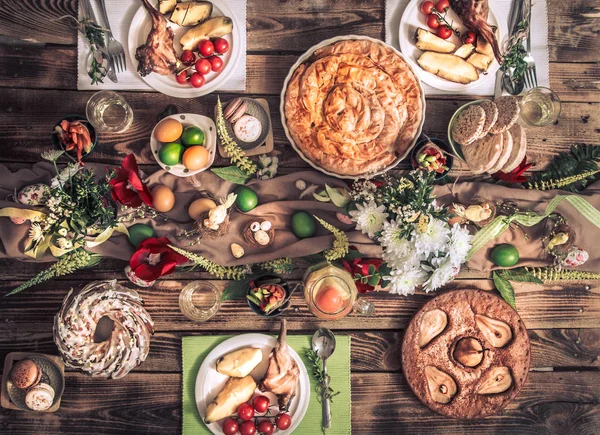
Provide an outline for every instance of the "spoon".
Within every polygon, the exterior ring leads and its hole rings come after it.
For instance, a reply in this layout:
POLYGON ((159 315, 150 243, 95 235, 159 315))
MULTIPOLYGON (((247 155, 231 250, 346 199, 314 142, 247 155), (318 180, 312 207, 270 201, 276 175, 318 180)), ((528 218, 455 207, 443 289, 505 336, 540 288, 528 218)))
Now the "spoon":
MULTIPOLYGON (((328 328, 319 328, 314 334, 312 338, 312 347, 322 361, 323 362, 324 386, 323 392, 326 392, 329 386, 329 378, 327 374, 326 361, 334 352, 336 344, 335 336, 328 328)), ((322 428, 331 428, 331 416, 330 401, 328 395, 324 395, 322 402, 322 428)))
POLYGON ((509 73, 505 73, 503 76, 503 84, 505 89, 512 95, 520 95, 524 88, 524 80, 518 81, 513 81, 512 76, 513 68, 511 68, 509 73))

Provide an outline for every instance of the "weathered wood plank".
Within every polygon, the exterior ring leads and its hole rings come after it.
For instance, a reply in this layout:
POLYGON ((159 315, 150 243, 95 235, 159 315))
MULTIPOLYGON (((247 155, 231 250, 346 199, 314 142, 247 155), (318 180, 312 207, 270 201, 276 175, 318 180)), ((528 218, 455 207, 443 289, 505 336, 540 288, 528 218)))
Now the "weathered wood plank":
MULTIPOLYGON (((8 145, 0 148, 0 162, 37 162, 41 151, 47 149, 51 130, 62 114, 83 112, 87 100, 92 93, 86 92, 42 90, 7 89, 3 91, 3 105, 0 109, 0 123, 4 126, 0 131, 0 142, 8 145), (57 113, 57 107, 61 107, 61 113, 57 113)), ((177 104, 181 112, 212 114, 217 95, 209 95, 201 99, 183 100, 154 93, 124 93, 134 111, 135 117, 133 125, 127 132, 120 134, 99 134, 99 143, 91 157, 96 162, 119 164, 125 153, 134 152, 141 164, 154 164, 147 140, 156 121, 156 116, 169 103, 177 104)), ((528 129, 528 156, 530 161, 536 162, 538 168, 542 168, 559 152, 566 151, 572 143, 600 144, 600 103, 564 103, 559 124, 543 128, 528 129)), ((278 108, 279 98, 271 95, 268 99, 274 128, 275 148, 273 155, 280 156, 280 167, 308 168, 307 164, 293 151, 283 131, 278 108)), ((436 137, 446 137, 448 123, 453 113, 463 102, 438 99, 427 105, 425 134, 436 137)), ((216 158, 215 165, 227 164, 225 159, 216 158)), ((456 170, 466 169, 459 161, 455 166, 456 170)), ((409 162, 403 162, 400 168, 406 168, 409 162)), ((231 97, 223 94, 225 100, 231 97)))
POLYGON ((598 36, 600 29, 600 10, 595 0, 573 0, 569 1, 551 0, 548 4, 549 52, 551 61, 558 60, 562 62, 598 62, 600 58, 600 40, 598 36))
MULTIPOLYGON (((542 286, 526 284, 516 286, 517 304, 521 316, 529 329, 570 328, 597 328, 600 311, 600 285, 596 282, 553 283, 542 286), (589 291, 584 287, 589 283, 589 291)), ((161 280, 152 288, 138 290, 159 331, 210 331, 271 330, 277 327, 276 321, 251 314, 245 300, 236 300, 224 302, 216 316, 206 323, 195 323, 187 320, 179 310, 178 299, 181 288, 188 282, 173 280, 161 280)), ((405 327, 412 316, 433 294, 418 293, 407 298, 382 292, 363 296, 375 304, 375 313, 372 317, 350 316, 335 322, 321 321, 309 312, 302 295, 297 294, 292 297, 293 308, 286 313, 291 330, 309 330, 324 324, 337 330, 357 330, 366 329, 397 330, 405 327)), ((5 333, 17 330, 24 332, 39 332, 38 325, 42 323, 51 324, 54 315, 58 310, 69 288, 81 285, 82 281, 52 281, 21 293, 16 297, 9 297, 2 300, 0 332, 5 333)), ((449 283, 446 289, 494 289, 491 280, 459 280, 449 283)), ((5 281, 0 283, 0 294, 5 294, 20 282, 5 281)), ((224 288, 226 281, 212 281, 218 288, 224 288)))
MULTIPOLYGON (((599 351, 600 341, 600 329, 551 329, 547 330, 529 330, 532 347, 532 368, 560 367, 562 369, 600 367, 599 351)), ((343 333, 352 336, 351 357, 351 372, 393 372, 401 369, 401 361, 402 331, 346 331, 343 333)), ((193 331, 185 332, 174 332, 157 332, 152 338, 151 350, 147 360, 135 371, 142 372, 181 372, 181 336, 195 335, 193 331)), ((24 333, 13 331, 0 335, 0 362, 9 352, 18 351, 58 354, 50 332, 24 333)), ((290 332, 294 334, 311 334, 312 330, 290 332)), ((45 326, 40 325, 40 331, 45 330, 45 326)))
MULTIPOLYGON (((401 373, 352 373, 352 420, 353 434, 380 434, 399 433, 422 434, 440 431, 449 434, 477 433, 482 434, 577 434, 586 435, 595 433, 600 423, 599 391, 596 387, 600 381, 600 372, 531 373, 522 393, 499 415, 473 421, 452 420, 435 414, 420 403, 410 390, 401 373)), ((88 433, 92 427, 94 434, 108 433, 113 434, 146 433, 175 434, 181 431, 181 398, 182 390, 180 374, 144 374, 133 372, 120 381, 95 379, 74 373, 67 373, 65 394, 59 412, 53 414, 31 413, 4 410, 0 415, 0 424, 4 431, 13 434, 37 434, 42 427, 45 434, 71 434, 88 433)))

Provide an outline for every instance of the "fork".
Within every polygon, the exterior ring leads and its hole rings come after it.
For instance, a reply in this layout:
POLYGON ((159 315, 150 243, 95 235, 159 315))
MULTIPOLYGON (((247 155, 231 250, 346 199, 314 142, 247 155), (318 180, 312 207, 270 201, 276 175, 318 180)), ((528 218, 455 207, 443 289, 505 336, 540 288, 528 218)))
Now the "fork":
POLYGON ((527 38, 527 45, 526 49, 528 54, 522 59, 527 63, 527 68, 525 72, 525 82, 527 87, 531 88, 538 87, 536 68, 535 61, 532 55, 531 50, 531 23, 529 23, 529 28, 527 38))
POLYGON ((99 0, 102 17, 108 31, 107 34, 107 38, 108 42, 107 47, 109 57, 111 58, 118 72, 124 72, 126 69, 126 58, 123 45, 113 37, 105 5, 105 0, 99 0))

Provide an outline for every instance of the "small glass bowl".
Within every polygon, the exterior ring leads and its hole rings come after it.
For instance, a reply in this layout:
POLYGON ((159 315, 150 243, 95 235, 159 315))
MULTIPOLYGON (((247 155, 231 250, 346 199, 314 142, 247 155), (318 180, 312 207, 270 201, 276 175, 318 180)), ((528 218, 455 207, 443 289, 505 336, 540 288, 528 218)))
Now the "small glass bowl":
POLYGON ((207 321, 217 313, 220 307, 222 300, 222 291, 208 281, 195 281, 186 285, 182 290, 179 297, 179 306, 181 311, 185 316, 194 321, 201 322, 207 321))

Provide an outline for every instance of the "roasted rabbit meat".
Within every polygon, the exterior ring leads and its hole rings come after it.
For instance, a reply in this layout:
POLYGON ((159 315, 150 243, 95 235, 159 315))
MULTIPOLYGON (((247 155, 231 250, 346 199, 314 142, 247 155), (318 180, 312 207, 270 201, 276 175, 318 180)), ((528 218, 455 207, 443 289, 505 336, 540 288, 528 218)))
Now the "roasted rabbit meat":
POLYGON ((175 73, 179 63, 173 44, 174 34, 173 30, 167 26, 167 20, 146 0, 141 0, 143 5, 148 11, 152 18, 152 27, 149 33, 145 44, 138 47, 135 56, 138 61, 138 72, 141 76, 145 76, 153 72, 166 76, 175 73))
POLYGON ((494 55, 501 65, 503 60, 499 45, 495 35, 494 29, 488 23, 489 7, 488 0, 450 0, 451 7, 459 16, 467 28, 472 31, 481 35, 492 47, 494 55))
POLYGON ((269 357, 269 365, 266 373, 259 385, 259 389, 264 392, 268 391, 277 395, 279 407, 280 411, 288 411, 290 402, 296 393, 297 384, 300 372, 296 362, 292 357, 286 342, 286 337, 287 333, 286 326, 286 320, 282 319, 279 337, 276 345, 269 357))

